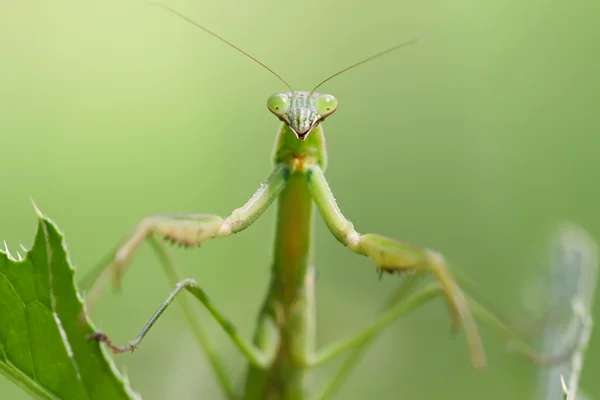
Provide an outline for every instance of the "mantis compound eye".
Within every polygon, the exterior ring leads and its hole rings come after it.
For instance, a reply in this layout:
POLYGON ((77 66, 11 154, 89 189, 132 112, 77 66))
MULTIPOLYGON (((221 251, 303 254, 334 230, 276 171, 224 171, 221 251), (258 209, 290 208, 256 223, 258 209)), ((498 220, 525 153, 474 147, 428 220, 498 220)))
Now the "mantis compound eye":
POLYGON ((315 108, 317 112, 322 119, 332 114, 337 109, 338 103, 337 99, 333 95, 324 94, 322 95, 318 95, 315 100, 315 108))
POLYGON ((283 118, 284 115, 288 110, 290 106, 290 97, 284 93, 274 94, 274 95, 270 96, 267 102, 267 106, 271 112, 280 118, 283 118))

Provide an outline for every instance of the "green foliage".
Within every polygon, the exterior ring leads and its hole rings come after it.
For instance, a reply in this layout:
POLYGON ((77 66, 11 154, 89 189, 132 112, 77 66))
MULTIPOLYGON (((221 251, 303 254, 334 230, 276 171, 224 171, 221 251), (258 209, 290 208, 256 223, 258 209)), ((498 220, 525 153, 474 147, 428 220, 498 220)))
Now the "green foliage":
POLYGON ((0 252, 0 342, 0 372, 34 396, 41 399, 128 399, 137 398, 96 342, 90 342, 85 338, 95 330, 83 312, 83 302, 74 283, 73 270, 68 257, 63 236, 54 223, 38 211, 38 227, 33 248, 22 257, 13 257, 5 246, 5 252, 0 252))

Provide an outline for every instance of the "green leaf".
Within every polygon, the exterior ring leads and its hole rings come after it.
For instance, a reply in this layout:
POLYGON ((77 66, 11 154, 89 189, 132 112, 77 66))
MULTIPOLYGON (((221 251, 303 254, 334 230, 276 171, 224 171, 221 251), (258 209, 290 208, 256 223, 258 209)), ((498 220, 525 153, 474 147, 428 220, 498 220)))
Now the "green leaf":
POLYGON ((33 248, 26 253, 23 260, 14 258, 6 248, 4 252, 0 251, 0 372, 34 396, 41 399, 67 399, 71 400, 86 399, 138 399, 138 395, 132 391, 97 342, 87 341, 86 336, 95 330, 83 309, 83 302, 73 280, 74 270, 69 260, 64 239, 57 226, 36 208, 39 221, 33 248))

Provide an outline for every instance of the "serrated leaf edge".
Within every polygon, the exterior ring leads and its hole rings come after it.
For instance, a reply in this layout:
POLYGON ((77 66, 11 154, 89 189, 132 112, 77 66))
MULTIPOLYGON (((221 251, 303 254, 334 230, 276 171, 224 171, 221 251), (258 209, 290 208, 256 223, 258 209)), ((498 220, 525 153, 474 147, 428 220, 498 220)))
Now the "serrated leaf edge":
MULTIPOLYGON (((44 228, 44 238, 48 256, 51 260, 51 250, 48 241, 48 232, 45 224, 51 225, 60 236, 61 246, 66 257, 66 262, 69 269, 74 275, 75 271, 69 254, 64 234, 53 220, 44 214, 32 199, 31 200, 35 211, 39 221, 44 228)), ((141 396, 132 389, 128 380, 121 374, 110 355, 103 346, 98 346, 111 371, 123 384, 124 390, 130 398, 137 400, 141 400, 141 396)), ((84 300, 77 287, 74 279, 72 279, 74 290, 77 300, 82 305, 82 316, 85 322, 91 326, 95 331, 95 326, 87 314, 84 300)), ((74 359, 72 350, 62 326, 59 322, 57 325, 67 351, 74 364, 76 370, 79 377, 79 370, 74 359)), ((54 294, 51 290, 50 293, 53 309, 53 313, 55 316, 54 307, 55 300, 54 294)), ((51 265, 49 259, 47 265, 51 265)), ((59 319, 55 317, 55 320, 59 319)))

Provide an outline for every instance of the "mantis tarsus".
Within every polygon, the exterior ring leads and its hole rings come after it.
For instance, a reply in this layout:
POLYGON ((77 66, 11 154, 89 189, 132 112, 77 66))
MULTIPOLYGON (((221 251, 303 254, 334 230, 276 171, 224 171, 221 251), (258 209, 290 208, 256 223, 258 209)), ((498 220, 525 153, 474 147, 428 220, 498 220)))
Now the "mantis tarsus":
MULTIPOLYGON (((314 92, 324 83, 350 69, 389 52, 417 42, 413 40, 384 51, 357 63, 327 78, 309 92, 294 91, 280 76, 249 54, 169 7, 160 5, 244 54, 271 72, 291 90, 270 96, 267 102, 268 109, 282 122, 275 142, 273 171, 247 203, 224 218, 208 214, 165 214, 144 218, 113 255, 90 293, 91 298, 110 275, 116 285, 140 244, 147 238, 156 247, 164 265, 171 266, 161 246, 154 240, 155 236, 186 246, 198 246, 209 239, 226 237, 246 229, 277 199, 277 215, 273 262, 270 286, 260 312, 253 340, 249 341, 240 336, 233 325, 212 303, 203 289, 193 279, 182 280, 155 313, 134 341, 123 347, 115 346, 105 334, 99 332, 89 338, 103 342, 116 353, 134 349, 177 295, 184 289, 202 302, 249 362, 246 383, 242 393, 235 392, 219 360, 210 347, 203 332, 196 325, 196 331, 227 397, 249 399, 304 399, 308 397, 303 378, 309 369, 322 364, 348 351, 354 351, 340 371, 317 398, 328 399, 371 341, 391 323, 434 297, 443 296, 448 304, 454 329, 464 326, 473 364, 479 368, 485 364, 484 352, 474 319, 467 299, 441 255, 435 251, 403 243, 378 234, 360 234, 340 211, 324 175, 327 159, 322 122, 337 110, 337 99, 331 95, 314 92), (349 338, 319 350, 315 349, 315 275, 312 247, 314 204, 334 237, 351 251, 370 258, 380 274, 410 272, 393 300, 371 326, 349 338), (436 281, 418 290, 416 285, 426 273, 432 273, 436 281)), ((501 320, 491 315, 485 307, 478 306, 476 314, 485 316, 484 321, 503 327, 501 320)), ((168 268, 172 280, 176 279, 175 272, 168 268)))

